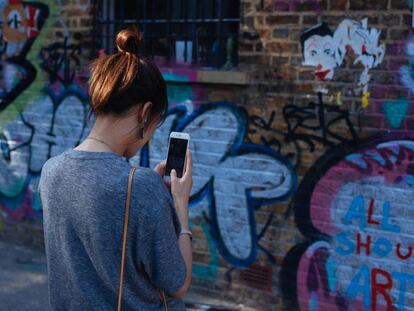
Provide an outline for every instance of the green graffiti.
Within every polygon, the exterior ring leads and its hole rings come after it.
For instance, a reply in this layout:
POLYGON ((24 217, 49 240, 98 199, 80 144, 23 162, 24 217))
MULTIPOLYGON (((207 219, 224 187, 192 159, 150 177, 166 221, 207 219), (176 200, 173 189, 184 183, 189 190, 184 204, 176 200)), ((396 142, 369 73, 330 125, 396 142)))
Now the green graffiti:
POLYGON ((6 187, 2 187, 0 190, 0 195, 5 197, 8 198, 14 198, 21 194, 24 191, 26 183, 26 177, 24 176, 17 176, 14 181, 15 182, 10 183, 10 179, 6 185, 6 187))
POLYGON ((37 211, 41 211, 42 209, 41 201, 40 199, 40 195, 38 191, 34 192, 33 193, 33 207, 32 205, 33 210, 37 211))
POLYGON ((391 127, 392 128, 397 129, 401 127, 410 107, 410 102, 406 99, 400 99, 398 100, 388 101, 384 102, 384 104, 383 109, 387 120, 391 127))
MULTIPOLYGON (((208 265, 203 265, 194 263, 192 268, 193 272, 193 276, 196 278, 212 281, 216 280, 218 276, 218 256, 216 247, 210 234, 209 233, 209 229, 207 223, 203 220, 200 225, 208 243, 208 247, 210 252, 210 261, 208 265)), ((192 228, 192 224, 191 219, 189 223, 190 225, 190 229, 192 228)))
POLYGON ((168 95, 168 101, 171 103, 183 103, 187 101, 188 100, 193 100, 193 89, 191 85, 170 85, 169 83, 167 91, 168 95))
POLYGON ((408 4, 409 8, 411 8, 412 10, 413 6, 413 0, 408 0, 408 4))
POLYGON ((35 39, 31 48, 27 55, 27 59, 35 68, 37 73, 35 79, 26 90, 25 90, 14 100, 12 104, 8 105, 6 109, 1 112, 0 117, 0 131, 2 131, 5 125, 23 111, 25 107, 32 103, 41 92, 44 86, 46 79, 43 71, 40 66, 39 55, 44 43, 47 39, 52 30, 52 29, 56 22, 58 13, 58 9, 53 0, 38 1, 47 5, 49 9, 49 16, 46 20, 37 38, 35 39))

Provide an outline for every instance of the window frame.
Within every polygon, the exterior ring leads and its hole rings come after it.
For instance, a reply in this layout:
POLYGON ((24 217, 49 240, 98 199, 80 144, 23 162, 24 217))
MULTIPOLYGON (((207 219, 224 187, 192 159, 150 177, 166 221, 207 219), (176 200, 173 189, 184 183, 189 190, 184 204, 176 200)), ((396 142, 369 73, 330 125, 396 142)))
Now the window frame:
POLYGON ((237 69, 238 63, 238 41, 240 29, 240 0, 180 0, 180 7, 184 7, 184 11, 190 10, 188 5, 190 1, 194 1, 195 15, 191 16, 186 12, 177 17, 171 13, 171 6, 176 0, 166 0, 166 14, 164 18, 154 18, 154 14, 148 18, 148 9, 144 7, 155 0, 142 0, 134 2, 144 4, 143 19, 137 17, 137 19, 125 18, 125 10, 126 0, 95 0, 93 14, 93 54, 97 55, 99 49, 104 49, 106 53, 112 53, 116 50, 114 44, 116 31, 128 25, 137 25, 144 34, 140 55, 154 57, 156 63, 162 67, 225 70, 237 69), (212 9, 212 16, 197 16, 200 3, 208 5, 213 3, 217 8, 212 9), (158 56, 154 50, 154 42, 157 43, 166 38, 164 46, 167 51, 166 55, 158 56), (150 34, 149 28, 165 24, 165 34, 158 35, 150 34), (196 33, 204 27, 208 29, 214 29, 215 33, 211 36, 208 32, 205 36, 196 33), (185 27, 183 32, 176 34, 172 29, 175 25, 185 27), (178 42, 181 42, 182 52, 177 56, 178 42), (223 16, 223 4, 226 4, 227 16, 223 16), (237 12, 232 11, 233 7, 237 7, 237 12), (189 55, 188 49, 192 50, 189 55))

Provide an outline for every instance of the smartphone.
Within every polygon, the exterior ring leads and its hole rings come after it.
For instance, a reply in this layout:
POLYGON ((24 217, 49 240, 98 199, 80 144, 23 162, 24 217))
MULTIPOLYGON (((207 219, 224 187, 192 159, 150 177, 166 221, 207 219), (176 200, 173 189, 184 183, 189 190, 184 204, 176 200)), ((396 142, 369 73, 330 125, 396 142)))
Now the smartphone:
POLYGON ((172 169, 176 169, 177 177, 180 178, 183 176, 185 168, 186 162, 186 152, 189 145, 190 138, 189 134, 180 132, 171 132, 169 139, 167 159, 166 167, 164 175, 164 180, 170 181, 170 174, 172 169))

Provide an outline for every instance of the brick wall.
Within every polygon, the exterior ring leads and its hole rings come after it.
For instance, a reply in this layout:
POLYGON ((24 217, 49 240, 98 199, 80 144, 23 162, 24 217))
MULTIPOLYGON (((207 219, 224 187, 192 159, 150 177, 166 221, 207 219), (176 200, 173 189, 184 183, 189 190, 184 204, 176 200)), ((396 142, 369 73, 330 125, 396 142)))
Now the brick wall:
MULTIPOLYGON (((163 127, 156 132, 151 145, 131 163, 153 166, 165 156, 168 133, 173 129, 191 133, 194 162, 194 185, 190 208, 191 228, 194 233, 193 291, 256 307, 260 310, 392 310, 414 310, 414 272, 411 267, 413 239, 411 220, 414 189, 414 118, 413 97, 414 39, 411 27, 411 2, 403 0, 356 1, 242 0, 239 48, 240 72, 218 73, 175 68, 161 68, 169 85, 170 113, 163 127)), ((91 124, 83 124, 88 103, 85 66, 90 58, 91 8, 88 1, 39 1, 34 8, 40 10, 36 32, 19 37, 13 32, 2 61, 18 70, 2 71, 4 90, 0 115, 2 154, 0 172, 1 239, 42 249, 42 213, 36 190, 41 167, 48 158, 76 145, 88 134, 91 124), (5 78, 16 83, 7 86, 5 78)))

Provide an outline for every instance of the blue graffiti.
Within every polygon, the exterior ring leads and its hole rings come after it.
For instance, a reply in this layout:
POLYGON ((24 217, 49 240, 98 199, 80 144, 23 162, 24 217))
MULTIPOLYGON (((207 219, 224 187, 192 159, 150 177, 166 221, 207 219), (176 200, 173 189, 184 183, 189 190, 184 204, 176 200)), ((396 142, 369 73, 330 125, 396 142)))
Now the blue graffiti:
POLYGON ((401 100, 392 101, 388 101, 384 102, 383 109, 386 117, 391 127, 391 128, 398 129, 402 126, 404 120, 409 110, 410 106, 410 102, 406 99, 399 99, 401 100))
POLYGON ((245 142, 247 118, 243 110, 231 103, 225 102, 216 102, 202 105, 198 110, 188 114, 185 107, 179 106, 171 109, 165 122, 154 134, 150 144, 142 150, 138 160, 141 165, 152 167, 165 158, 166 153, 168 136, 171 131, 179 131, 188 132, 191 137, 190 149, 193 155, 193 177, 194 183, 190 201, 190 217, 201 217, 209 224, 209 233, 220 253, 228 262, 238 267, 246 267, 255 262, 259 248, 269 256, 271 252, 259 244, 260 240, 270 224, 269 220, 259 234, 256 230, 255 212, 262 206, 286 200, 296 189, 297 179, 294 169, 288 160, 269 147, 245 142))

